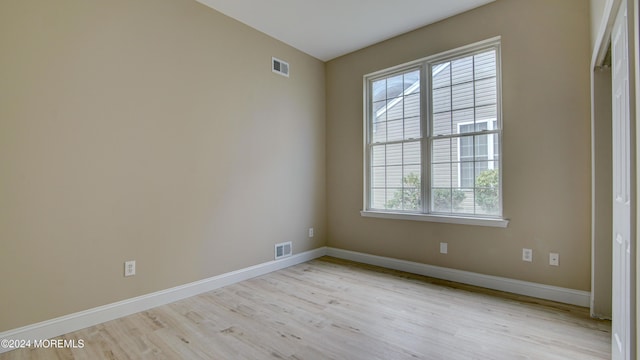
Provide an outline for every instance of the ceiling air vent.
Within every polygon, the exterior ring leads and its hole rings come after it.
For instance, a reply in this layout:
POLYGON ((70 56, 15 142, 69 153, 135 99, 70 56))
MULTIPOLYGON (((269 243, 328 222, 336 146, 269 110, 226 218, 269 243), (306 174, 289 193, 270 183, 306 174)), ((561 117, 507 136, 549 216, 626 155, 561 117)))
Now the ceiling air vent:
POLYGON ((289 64, 286 62, 281 60, 274 57, 272 57, 272 70, 273 72, 284 76, 289 77, 289 64))

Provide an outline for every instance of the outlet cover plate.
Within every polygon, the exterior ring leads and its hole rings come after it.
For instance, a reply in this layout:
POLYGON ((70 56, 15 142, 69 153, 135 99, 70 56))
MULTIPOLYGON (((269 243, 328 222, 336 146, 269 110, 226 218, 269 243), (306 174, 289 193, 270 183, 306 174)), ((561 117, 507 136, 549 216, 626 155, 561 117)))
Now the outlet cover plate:
POLYGON ((124 277, 133 276, 136 274, 136 264, 135 260, 131 260, 129 261, 125 261, 124 266, 124 277))

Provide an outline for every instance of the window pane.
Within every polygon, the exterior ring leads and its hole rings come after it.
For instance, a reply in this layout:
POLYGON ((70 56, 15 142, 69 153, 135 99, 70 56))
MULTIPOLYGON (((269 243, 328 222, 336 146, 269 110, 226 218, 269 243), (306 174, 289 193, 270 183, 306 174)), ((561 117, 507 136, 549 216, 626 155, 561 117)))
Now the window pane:
POLYGON ((432 85, 433 89, 437 89, 442 87, 446 87, 450 86, 450 62, 445 63, 436 65, 432 67, 432 85))
POLYGON ((386 99, 386 79, 381 79, 383 80, 379 80, 372 83, 372 101, 375 102, 386 99))
POLYGON ((373 147, 372 145, 371 156, 371 165, 374 166, 384 166, 385 164, 385 145, 374 145, 373 147))
POLYGON ((433 113, 437 113, 449 111, 451 110, 451 91, 449 87, 445 87, 447 88, 435 89, 434 88, 432 98, 433 106, 433 113))
POLYGON ((385 167, 373 167, 371 170, 371 186, 374 188, 382 188, 386 187, 386 171, 385 167))
POLYGON ((451 138, 451 160, 455 165, 456 163, 455 162, 460 160, 459 156, 459 152, 460 148, 459 149, 460 142, 460 138, 454 137, 456 138, 451 138))
POLYGON ((403 203, 402 195, 403 195, 403 188, 387 188, 386 193, 386 198, 387 200, 385 204, 385 208, 389 209, 400 210, 402 209, 403 203))
POLYGON ((402 98, 398 98, 398 99, 387 100, 386 110, 387 121, 388 120, 393 120, 402 119, 403 115, 403 103, 402 98))
POLYGON ((482 175, 481 181, 483 177, 492 176, 486 171, 490 170, 489 165, 487 161, 477 161, 479 162, 475 162, 475 174, 474 185, 471 185, 478 187, 483 185, 483 183, 478 181, 478 177, 482 175))
POLYGON ((493 135, 479 135, 475 136, 475 160, 488 160, 488 155, 489 151, 488 147, 489 139, 489 137, 493 135))
POLYGON ((451 194, 451 188, 432 188, 431 205, 433 212, 445 212, 449 213, 452 209, 451 194))
POLYGON ((499 191, 499 170, 496 163, 492 162, 482 162, 478 164, 478 174, 476 180, 475 198, 478 211, 484 214, 497 214, 499 211, 500 202, 499 191))
POLYGON ((420 90, 420 70, 414 70, 416 71, 409 72, 404 74, 404 88, 407 93, 412 93, 421 91, 420 90))
POLYGON ((402 163, 402 144, 392 144, 386 146, 386 163, 388 166, 391 165, 401 165, 402 163))
POLYGON ((386 168, 386 177, 387 175, 386 182, 386 186, 389 187, 399 188, 402 187, 402 166, 390 166, 386 168))
POLYGON ((474 156, 473 149, 473 136, 465 136, 460 138, 460 152, 459 157, 461 161, 469 160, 473 160, 474 156))
MULTIPOLYGON (((493 105, 482 106, 475 109, 476 119, 479 122, 485 120, 493 120, 497 119, 497 107, 494 103, 493 105)), ((496 128, 495 126, 494 129, 496 128)))
POLYGON ((474 162, 463 162, 459 164, 460 168, 460 178, 459 185, 460 187, 471 188, 474 186, 475 177, 474 168, 474 162))
POLYGON ((386 121, 386 101, 384 100, 382 101, 374 102, 373 105, 373 121, 375 122, 386 121))
POLYGON ((405 188, 403 191, 404 194, 403 199, 403 210, 414 211, 421 209, 421 193, 420 188, 405 188))
POLYGON ((438 113, 433 115, 433 133, 435 136, 442 135, 446 135, 451 134, 451 112, 444 112, 442 113, 438 113))
POLYGON ((476 209, 476 214, 495 215, 499 215, 499 204, 500 198, 499 189, 475 189, 476 209))
POLYGON ((373 143, 387 142, 386 141, 386 122, 381 122, 377 123, 372 124, 372 139, 373 143))
POLYGON ((474 56, 475 76, 475 80, 479 79, 496 76, 496 68, 495 64, 496 60, 496 54, 495 50, 491 50, 474 56))
POLYGON ((473 79, 473 57, 466 57, 464 58, 458 59, 451 62, 452 74, 451 73, 452 81, 453 85, 467 82, 471 82, 473 79))
POLYGON ((437 187, 451 187, 452 183, 451 168, 451 163, 446 163, 442 164, 432 164, 432 186, 437 187))
POLYGON ((387 99, 392 99, 402 94, 404 90, 403 75, 401 74, 391 77, 387 78, 387 99))
POLYGON ((474 130, 473 121, 474 123, 474 109, 470 109, 460 110, 453 112, 453 117, 454 129, 458 129, 457 133, 462 133, 473 132, 474 130))
POLYGON ((476 106, 496 104, 497 102, 496 78, 489 78, 489 79, 481 80, 475 82, 475 98, 476 106))
POLYGON ((407 140, 413 139, 417 139, 421 137, 420 118, 418 117, 411 118, 406 118, 404 125, 404 139, 407 140))
POLYGON ((499 169, 498 162, 492 161, 481 161, 476 163, 476 187, 494 187, 498 186, 499 182, 499 169))
POLYGON ((404 116, 405 118, 409 117, 413 117, 420 116, 420 93, 416 93, 409 95, 405 96, 404 101, 404 116))
POLYGON ((411 166, 406 166, 404 169, 403 183, 404 187, 403 192, 403 209, 413 211, 421 209, 421 187, 420 166, 413 165, 411 166))
POLYGON ((475 130, 478 131, 488 130, 489 123, 486 121, 477 121, 476 123, 475 130))
POLYGON ((465 214, 474 214, 475 210, 474 197, 474 189, 457 188, 453 188, 452 191, 452 212, 456 213, 465 214))
POLYGON ((404 151, 403 155, 404 165, 420 165, 421 161, 420 151, 421 152, 420 146, 420 142, 416 141, 417 142, 404 143, 403 150, 404 151))
POLYGON ((451 139, 435 139, 432 143, 432 163, 451 163, 451 139))
POLYGON ((371 205, 370 203, 371 208, 376 209, 385 209, 386 207, 386 190, 384 189, 377 189, 373 188, 371 192, 371 205))
POLYGON ((369 124, 372 133, 370 139, 371 143, 381 143, 370 147, 370 176, 369 183, 372 189, 370 193, 371 200, 369 206, 375 208, 400 210, 407 209, 416 210, 420 205, 422 155, 420 139, 421 135, 421 98, 420 69, 415 69, 401 74, 396 74, 385 79, 373 81, 371 85, 371 106, 372 112, 369 124), (410 196, 419 197, 414 199, 410 196))
POLYGON ((462 83, 464 84, 455 85, 451 88, 452 104, 452 109, 454 110, 468 108, 472 108, 474 105, 474 92, 473 83, 462 83))
POLYGON ((420 178, 421 180, 420 172, 421 170, 419 165, 411 165, 409 166, 405 166, 403 170, 403 186, 411 188, 420 188, 420 178))
POLYGON ((397 120, 395 121, 391 121, 387 122, 387 141, 392 142, 390 141, 395 141, 402 140, 403 138, 403 121, 401 120, 397 120))

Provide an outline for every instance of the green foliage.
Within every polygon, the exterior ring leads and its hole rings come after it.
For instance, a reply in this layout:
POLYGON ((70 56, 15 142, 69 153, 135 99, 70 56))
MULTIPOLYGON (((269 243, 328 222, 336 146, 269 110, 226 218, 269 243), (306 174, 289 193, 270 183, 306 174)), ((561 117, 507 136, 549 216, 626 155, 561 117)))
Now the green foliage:
POLYGON ((433 199, 433 207, 434 211, 449 212, 453 210, 458 210, 462 209, 462 203, 466 197, 465 193, 463 191, 456 189, 434 189, 432 193, 433 199))
MULTIPOLYGON (((422 197, 420 191, 421 187, 420 178, 417 174, 412 173, 403 178, 404 189, 395 191, 393 198, 387 201, 386 206, 387 209, 409 210, 420 210, 422 197)), ((463 191, 455 189, 453 191, 449 189, 434 189, 433 194, 433 205, 435 211, 449 212, 453 210, 459 210, 463 207, 461 205, 466 196, 463 191)))
MULTIPOLYGON (((497 169, 490 169, 482 172, 476 179, 475 203, 488 213, 494 213, 498 211, 499 207, 499 173, 497 169)), ((421 190, 420 178, 418 174, 412 173, 403 178, 404 189, 395 191, 393 198, 387 201, 386 206, 387 209, 407 210, 421 210, 421 190)), ((466 197, 464 191, 457 189, 440 189, 433 189, 432 195, 433 199, 433 210, 437 212, 447 212, 461 210, 462 204, 466 197)))
POLYGON ((488 169, 479 174, 476 180, 476 193, 475 198, 476 204, 480 206, 484 210, 490 213, 498 211, 499 205, 499 174, 497 169, 488 169))
POLYGON ((420 179, 418 175, 414 173, 411 173, 403 178, 404 190, 397 190, 394 194, 393 199, 388 200, 385 207, 389 209, 410 210, 419 210, 421 207, 421 196, 420 187, 421 189, 420 179))

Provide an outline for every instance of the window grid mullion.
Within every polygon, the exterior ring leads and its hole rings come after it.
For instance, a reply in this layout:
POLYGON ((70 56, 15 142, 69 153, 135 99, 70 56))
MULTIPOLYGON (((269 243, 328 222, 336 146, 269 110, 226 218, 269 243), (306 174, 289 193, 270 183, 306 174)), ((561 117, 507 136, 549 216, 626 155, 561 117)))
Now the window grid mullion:
MULTIPOLYGON (((472 73, 473 95, 473 104, 474 108, 473 112, 474 132, 476 132, 478 128, 477 121, 476 110, 477 112, 476 96, 476 92, 475 69, 475 56, 471 56, 472 62, 472 73)), ((477 205, 475 200, 476 192, 476 140, 477 136, 472 134, 473 138, 473 195, 474 199, 473 204, 474 214, 477 213, 477 205)))
MULTIPOLYGON (((385 112, 385 164, 384 169, 385 173, 384 194, 384 202, 383 207, 386 209, 388 202, 387 194, 388 192, 388 152, 387 150, 389 142, 388 141, 388 108, 385 112)), ((387 105, 389 100, 388 85, 388 79, 385 79, 385 108, 387 105)))
POLYGON ((421 167, 422 171, 421 178, 421 195, 422 207, 421 212, 428 213, 432 212, 431 205, 431 163, 432 147, 431 138, 433 122, 431 119, 432 95, 432 90, 430 85, 432 81, 432 68, 425 62, 421 67, 421 87, 423 94, 420 99, 421 103, 421 132, 422 136, 421 145, 421 167))
MULTIPOLYGON (((450 101, 449 110, 451 118, 450 128, 449 133, 453 133, 453 61, 449 61, 449 79, 450 101)), ((449 202, 450 206, 449 208, 449 212, 453 213, 453 168, 452 164, 453 157, 452 159, 453 154, 451 154, 449 158, 449 168, 450 166, 449 175, 450 179, 449 180, 449 202)), ((460 167, 460 164, 457 165, 460 167)))
POLYGON ((405 105, 406 96, 404 86, 405 88, 405 77, 406 73, 402 75, 403 79, 402 104, 403 108, 402 119, 402 136, 401 155, 401 159, 400 172, 401 170, 400 178, 401 184, 400 182, 401 196, 401 210, 405 211, 405 198, 404 169, 405 163, 404 159, 405 137, 405 105))

